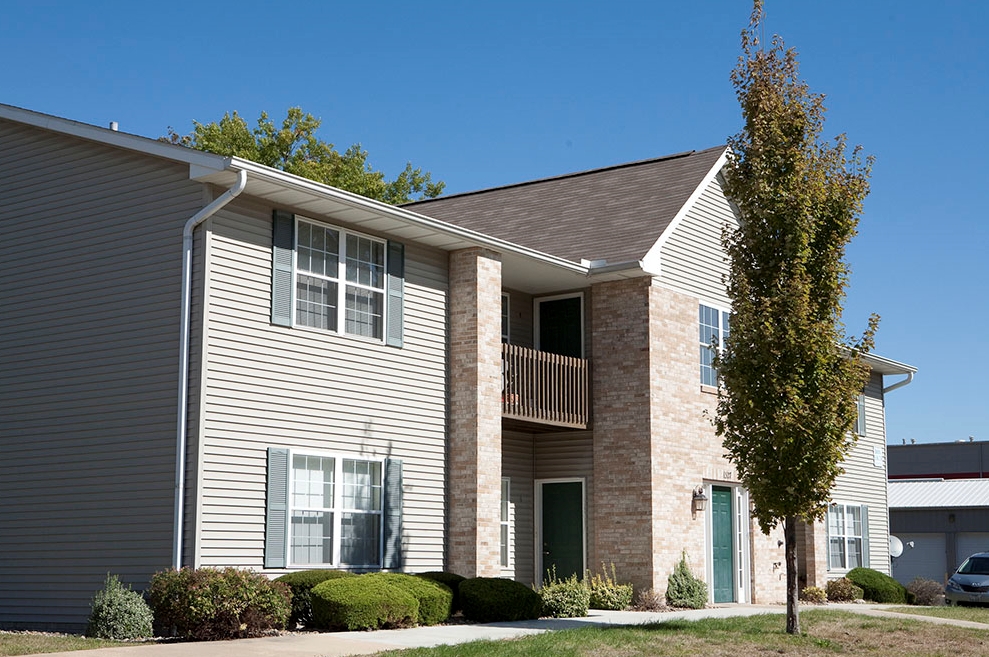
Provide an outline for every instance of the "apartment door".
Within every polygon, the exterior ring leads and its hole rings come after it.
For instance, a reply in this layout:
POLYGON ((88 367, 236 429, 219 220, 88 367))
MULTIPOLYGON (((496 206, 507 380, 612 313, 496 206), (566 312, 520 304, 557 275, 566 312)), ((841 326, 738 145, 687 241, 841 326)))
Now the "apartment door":
POLYGON ((734 569, 734 538, 732 500, 733 493, 731 488, 713 486, 711 492, 712 563, 713 567, 713 597, 715 603, 735 602, 734 569))
POLYGON ((546 578, 546 573, 555 568, 556 576, 561 579, 574 575, 582 577, 585 569, 584 484, 583 479, 536 481, 539 514, 539 537, 537 543, 541 548, 537 552, 538 573, 540 581, 546 578))
POLYGON ((583 325, 582 294, 557 297, 549 297, 535 300, 538 346, 539 350, 560 355, 581 358, 583 357, 583 325))

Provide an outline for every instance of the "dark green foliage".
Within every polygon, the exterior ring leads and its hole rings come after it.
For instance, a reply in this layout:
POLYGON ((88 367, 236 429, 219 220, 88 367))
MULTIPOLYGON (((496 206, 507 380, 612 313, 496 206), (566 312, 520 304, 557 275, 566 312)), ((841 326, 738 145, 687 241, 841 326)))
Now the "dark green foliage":
POLYGON ((855 568, 848 572, 846 577, 852 582, 863 590, 865 600, 881 603, 905 604, 908 600, 907 589, 894 579, 878 571, 867 568, 855 568))
POLYGON ((944 592, 944 588, 941 584, 934 580, 917 577, 909 582, 906 587, 909 596, 912 596, 911 604, 930 606, 937 605, 943 596, 944 592))
POLYGON ((319 629, 334 630, 370 630, 411 626, 415 624, 419 611, 419 603, 416 597, 401 587, 382 578, 361 577, 330 579, 317 585, 310 591, 314 626, 319 629))
POLYGON ((669 606, 682 608, 701 609, 707 605, 708 591, 705 582, 695 577, 688 566, 685 553, 682 553, 681 559, 675 567, 673 573, 669 576, 666 594, 666 601, 669 606))
POLYGON ((328 579, 357 576, 349 571, 326 569, 316 569, 285 574, 274 580, 289 585, 292 592, 292 609, 288 624, 291 629, 300 625, 307 627, 312 625, 311 596, 311 589, 318 584, 328 579))
POLYGON ((863 599, 864 595, 863 590, 848 579, 844 577, 837 579, 828 581, 826 588, 827 597, 829 601, 836 602, 848 602, 863 599))
POLYGON ((538 592, 542 602, 542 615, 551 617, 564 618, 582 617, 588 615, 591 593, 589 586, 575 575, 563 580, 557 579, 554 567, 538 592))
POLYGON ((421 625, 434 625, 445 621, 450 617, 453 595, 451 589, 446 585, 439 582, 407 574, 382 572, 362 575, 361 580, 379 579, 404 590, 417 599, 419 606, 416 622, 421 625))
POLYGON ((624 610, 632 604, 633 588, 631 584, 618 584, 614 563, 611 567, 611 575, 602 563, 602 574, 594 574, 587 580, 590 588, 590 608, 606 610, 624 610))
POLYGON ((368 153, 356 143, 341 154, 332 146, 315 135, 322 121, 298 107, 290 107, 279 129, 263 111, 253 131, 237 112, 227 113, 217 122, 204 123, 193 121, 194 131, 182 136, 169 126, 168 134, 159 140, 221 155, 239 157, 381 201, 396 204, 437 197, 446 185, 442 182, 433 183, 430 173, 408 163, 403 171, 393 180, 387 182, 383 172, 375 171, 368 162, 368 153))
POLYGON ((461 583, 459 587, 464 617, 469 620, 480 622, 491 622, 525 620, 539 618, 541 611, 541 599, 537 593, 525 585, 508 579, 479 577, 467 579, 461 583))
POLYGON ((233 568, 218 569, 212 568, 192 569, 184 568, 180 570, 169 569, 155 574, 147 592, 149 603, 154 612, 156 622, 164 632, 195 640, 211 640, 258 636, 271 630, 284 628, 291 612, 291 591, 286 584, 273 581, 256 572, 233 568))
POLYGON ((461 610, 461 606, 459 592, 459 585, 466 579, 462 576, 454 573, 439 571, 431 571, 417 574, 417 576, 444 584, 450 588, 453 594, 453 598, 451 606, 451 614, 461 610))
POLYGON ((147 638, 153 635, 152 627, 153 617, 151 610, 140 594, 124 587, 116 576, 108 574, 103 588, 94 595, 86 633, 87 637, 118 640, 147 638))

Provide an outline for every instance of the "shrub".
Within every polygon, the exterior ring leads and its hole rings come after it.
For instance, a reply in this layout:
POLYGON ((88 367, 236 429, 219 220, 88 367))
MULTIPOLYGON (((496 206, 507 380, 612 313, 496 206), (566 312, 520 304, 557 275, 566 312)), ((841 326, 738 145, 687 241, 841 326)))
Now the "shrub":
POLYGON ((324 569, 316 569, 289 573, 276 578, 275 581, 285 583, 292 591, 291 613, 288 622, 288 626, 293 628, 302 625, 308 627, 312 625, 311 595, 311 589, 318 584, 325 580, 343 577, 352 577, 357 575, 348 571, 324 569))
POLYGON ((475 622, 491 622, 524 620, 539 618, 541 611, 541 598, 535 591, 520 583, 507 579, 478 577, 464 580, 459 586, 464 617, 475 622))
POLYGON ((156 621, 165 632, 192 639, 212 640, 263 635, 268 630, 284 628, 291 611, 291 591, 285 583, 275 582, 254 571, 231 568, 220 569, 210 568, 192 569, 184 568, 177 571, 173 569, 156 573, 151 580, 148 596, 156 621))
POLYGON ((944 592, 943 586, 934 580, 917 577, 907 584, 906 588, 908 592, 913 595, 913 599, 912 604, 928 606, 936 605, 940 602, 944 592))
POLYGON ((824 604, 828 601, 828 597, 826 591, 820 587, 812 586, 808 586, 800 591, 799 598, 802 601, 815 604, 824 604))
POLYGON ((151 610, 140 594, 124 587, 116 576, 108 574, 103 588, 94 595, 85 636, 104 639, 141 639, 150 637, 154 634, 152 630, 153 618, 151 610))
POLYGON ((644 590, 640 590, 637 596, 634 608, 639 611, 660 611, 666 609, 665 600, 663 594, 651 588, 644 590))
POLYGON ((451 614, 461 610, 459 591, 459 584, 465 580, 463 576, 453 573, 438 571, 431 571, 417 574, 417 576, 444 584, 450 588, 453 595, 453 599, 451 605, 451 614))
POLYGON ((864 594, 864 599, 879 603, 887 603, 902 604, 906 603, 908 598, 906 589, 894 579, 884 574, 872 569, 862 567, 853 569, 846 574, 847 578, 862 589, 864 594))
POLYGON ((665 597, 669 605, 675 607, 698 609, 704 608, 707 603, 708 593, 706 584, 692 574, 687 563, 685 551, 683 552, 680 561, 675 567, 668 580, 668 586, 665 597))
POLYGON ((449 587, 442 583, 406 574, 381 572, 362 575, 361 579, 380 579, 401 588, 417 599, 419 607, 416 622, 421 625, 434 625, 447 620, 451 613, 453 594, 449 587))
POLYGON ((314 626, 320 629, 337 630, 369 630, 409 626, 414 625, 419 612, 419 603, 415 597, 399 586, 382 578, 370 578, 366 576, 325 580, 311 589, 311 601, 314 626))
POLYGON ((587 616, 589 608, 591 593, 590 589, 584 581, 578 579, 575 574, 564 580, 557 579, 554 567, 540 589, 539 594, 542 604, 542 615, 560 618, 567 618, 587 616))
POLYGON ((633 589, 632 584, 618 584, 614 564, 611 564, 611 572, 610 577, 606 567, 602 563, 602 575, 594 574, 587 579, 590 589, 590 608, 609 610, 624 610, 632 603, 633 589))
POLYGON ((828 600, 834 602, 849 602, 863 599, 864 595, 863 589, 857 586, 847 578, 843 577, 838 579, 828 581, 826 585, 826 591, 828 600))

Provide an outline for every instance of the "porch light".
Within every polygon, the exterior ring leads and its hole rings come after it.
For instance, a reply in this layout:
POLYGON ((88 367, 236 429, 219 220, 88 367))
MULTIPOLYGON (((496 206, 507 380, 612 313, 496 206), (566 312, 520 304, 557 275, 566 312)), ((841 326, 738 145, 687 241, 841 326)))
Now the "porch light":
POLYGON ((692 498, 692 508, 695 513, 704 512, 706 505, 708 499, 704 492, 702 487, 699 487, 693 491, 692 498))

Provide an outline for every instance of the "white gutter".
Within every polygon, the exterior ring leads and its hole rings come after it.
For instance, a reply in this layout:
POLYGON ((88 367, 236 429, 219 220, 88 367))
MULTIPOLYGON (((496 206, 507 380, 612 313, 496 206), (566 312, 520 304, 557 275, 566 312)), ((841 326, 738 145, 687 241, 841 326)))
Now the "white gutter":
POLYGON ((247 171, 239 170, 236 184, 198 212, 186 222, 183 231, 183 248, 181 306, 180 355, 178 410, 176 448, 176 476, 175 481, 173 567, 179 570, 182 566, 182 553, 183 537, 186 447, 187 443, 188 387, 190 347, 193 235, 195 228, 201 223, 212 216, 242 192, 247 185, 247 171))
POLYGON ((892 391, 905 386, 911 383, 915 372, 906 372, 906 378, 891 385, 882 389, 884 395, 892 391))

